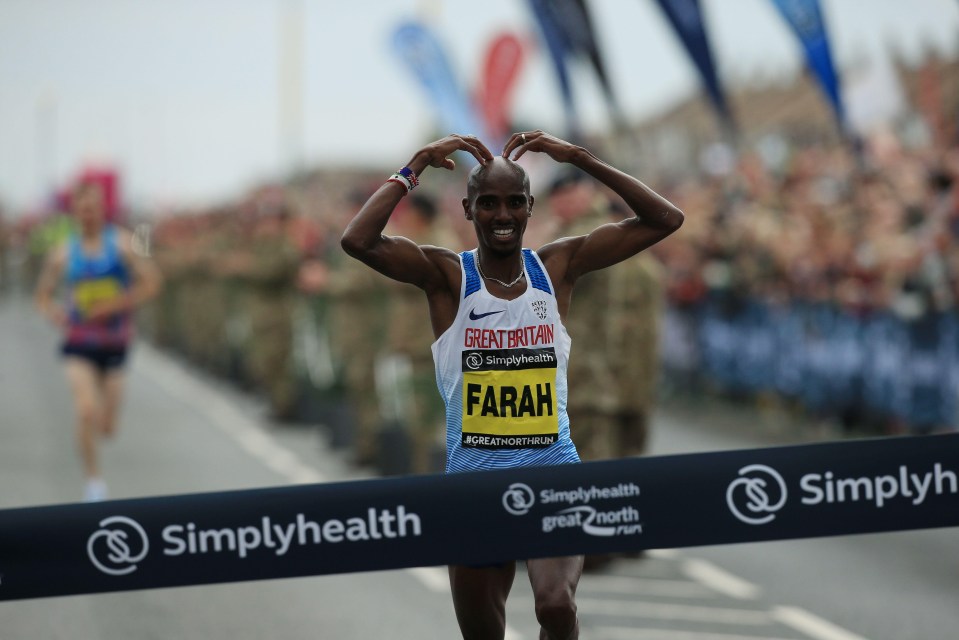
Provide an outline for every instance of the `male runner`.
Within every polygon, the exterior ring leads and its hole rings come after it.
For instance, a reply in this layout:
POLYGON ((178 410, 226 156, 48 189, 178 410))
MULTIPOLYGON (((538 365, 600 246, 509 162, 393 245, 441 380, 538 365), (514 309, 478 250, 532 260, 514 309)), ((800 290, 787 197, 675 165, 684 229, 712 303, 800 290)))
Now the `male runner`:
MULTIPOLYGON (((427 145, 370 197, 344 232, 341 243, 345 251, 390 278, 415 285, 425 292, 436 342, 432 346, 438 382, 447 410, 447 472, 579 462, 565 411, 567 363, 571 341, 562 325, 576 280, 583 274, 621 262, 669 235, 682 225, 683 213, 638 180, 601 161, 589 151, 539 130, 513 134, 496 158, 476 136, 451 135, 427 145), (623 198, 636 217, 600 226, 587 235, 561 238, 534 252, 521 246, 533 202, 527 173, 516 161, 528 151, 541 153, 582 170, 623 198), (453 151, 468 151, 480 163, 469 174, 463 208, 476 233, 478 248, 461 254, 382 233, 395 206, 418 182, 418 176, 428 167, 454 169, 453 151), (522 356, 525 364, 518 368, 512 356, 522 356)), ((451 566, 449 570, 455 612, 464 639, 504 638, 505 603, 515 575, 515 562, 492 566, 451 566)), ((527 560, 527 569, 535 597, 535 611, 543 639, 578 638, 579 628, 574 595, 584 565, 582 556, 527 560)))
POLYGON ((38 310, 63 332, 63 341, 60 348, 73 399, 76 421, 76 436, 86 481, 83 497, 85 501, 99 501, 107 498, 107 487, 101 475, 97 452, 98 440, 114 435, 122 395, 124 378, 123 367, 133 332, 132 311, 158 293, 162 278, 152 261, 134 251, 133 234, 106 221, 103 189, 98 183, 82 182, 73 191, 71 201, 76 230, 67 240, 51 250, 39 279, 35 299, 38 310), (66 295, 65 304, 55 303, 54 296, 62 278, 66 295))

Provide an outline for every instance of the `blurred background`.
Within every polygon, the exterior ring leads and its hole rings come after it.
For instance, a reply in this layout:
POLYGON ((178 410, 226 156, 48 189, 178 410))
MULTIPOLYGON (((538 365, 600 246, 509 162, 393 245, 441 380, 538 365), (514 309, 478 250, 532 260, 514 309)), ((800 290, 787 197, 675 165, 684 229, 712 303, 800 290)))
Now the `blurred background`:
MULTIPOLYGON (((32 307, 31 298, 45 255, 74 229, 69 192, 81 181, 102 184, 109 221, 128 228, 163 274, 163 291, 136 315, 138 336, 119 438, 104 455, 115 497, 440 471, 444 461, 443 415, 428 348, 433 339, 422 292, 387 280, 342 254, 339 235, 368 196, 425 144, 452 132, 477 134, 496 153, 511 132, 539 128, 586 146, 611 164, 637 176, 686 212, 683 229, 643 255, 578 284, 569 321, 573 342, 570 407, 574 440, 588 459, 861 437, 955 431, 959 420, 959 5, 953 0, 532 0, 443 1, 169 0, 165 2, 4 0, 0 2, 0 292, 0 506, 75 501, 80 473, 72 452, 70 399, 55 353, 57 338, 32 307)), ((395 636, 392 620, 418 638, 455 635, 446 599, 388 605, 405 587, 399 575, 310 583, 332 605, 320 608, 291 582, 262 589, 239 585, 149 595, 67 599, 56 615, 21 607, 21 638, 44 620, 70 637, 138 637, 131 629, 156 628, 163 637, 243 637, 252 630, 310 638, 314 614, 339 637, 395 636), (382 623, 355 604, 385 588, 382 623)), ((702 552, 770 589, 763 603, 795 602, 872 638, 949 638, 955 623, 954 539, 936 535, 771 546, 768 557, 740 549, 702 552)), ((524 156, 536 202, 526 241, 531 247, 629 214, 615 196, 547 160, 524 156)), ((392 218, 388 232, 461 251, 475 245, 460 204, 471 157, 458 157, 454 174, 430 170, 392 218)), ((759 638, 755 618, 651 616, 668 630, 636 636, 637 607, 626 604, 613 622, 582 608, 593 638, 759 638), (740 635, 696 635, 706 628, 740 635)), ((668 577, 702 587, 705 566, 666 555, 607 570, 637 579, 668 577)), ((822 633, 781 614, 762 637, 852 639, 866 636, 822 633)), ((732 607, 756 595, 734 580, 710 583, 732 607)), ((535 624, 519 623, 509 638, 536 637, 535 624)), ((700 598, 677 581, 666 598, 700 598)), ((437 577, 412 574, 435 592, 437 577)))
MULTIPOLYGON (((68 192, 80 180, 103 184, 109 220, 136 230, 165 274, 164 292, 137 316, 143 339, 267 401, 271 417, 285 422, 336 425, 334 442, 354 449, 358 463, 372 463, 385 448, 410 459, 379 462, 391 472, 436 470, 442 461, 441 414, 433 383, 427 316, 418 292, 388 282, 343 258, 337 238, 365 199, 420 146, 449 132, 475 133, 496 150, 512 131, 539 127, 582 144, 648 183, 688 213, 682 232, 648 252, 632 281, 587 281, 576 324, 605 327, 601 335, 570 329, 579 348, 608 354, 580 374, 595 387, 627 387, 583 408, 580 415, 636 413, 640 424, 659 402, 725 400, 772 419, 802 422, 813 433, 925 433, 955 429, 959 383, 959 250, 959 146, 959 8, 952 0, 792 2, 786 1, 494 1, 478 5, 440 1, 347 3, 333 11, 303 0, 250 1, 240 10, 227 1, 157 3, 18 1, 0 3, 0 248, 0 270, 6 291, 31 291, 44 256, 72 228, 68 192), (383 319, 409 317, 408 327, 384 323, 383 319), (607 310, 594 320, 586 307, 607 310)), ((594 188, 583 194, 548 161, 526 157, 538 203, 527 243, 534 247, 560 234, 583 232, 604 221, 584 212, 623 215, 621 203, 594 188)), ((462 178, 473 159, 462 157, 455 176, 431 172, 395 215, 390 232, 460 250, 471 246, 472 232, 461 217, 462 178)), ((596 449, 601 458, 623 448, 614 444, 596 449)))

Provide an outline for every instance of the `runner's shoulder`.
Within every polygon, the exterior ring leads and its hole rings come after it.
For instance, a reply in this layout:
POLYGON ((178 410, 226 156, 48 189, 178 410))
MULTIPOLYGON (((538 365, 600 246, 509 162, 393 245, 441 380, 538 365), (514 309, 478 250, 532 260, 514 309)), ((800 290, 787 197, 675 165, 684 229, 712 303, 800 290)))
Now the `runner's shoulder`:
POLYGON ((433 245, 420 245, 420 248, 429 260, 442 269, 452 268, 454 267, 459 270, 460 259, 458 253, 450 249, 433 245))
POLYGON ((459 254, 451 249, 430 245, 421 245, 421 249, 431 263, 435 265, 439 271, 443 274, 443 278, 450 290, 454 290, 458 293, 460 282, 460 261, 459 254))

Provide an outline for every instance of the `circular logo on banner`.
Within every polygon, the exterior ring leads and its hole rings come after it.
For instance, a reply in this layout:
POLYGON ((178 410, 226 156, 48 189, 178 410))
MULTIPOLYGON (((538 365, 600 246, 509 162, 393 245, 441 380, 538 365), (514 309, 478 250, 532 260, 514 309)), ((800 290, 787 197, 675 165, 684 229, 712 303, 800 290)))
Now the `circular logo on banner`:
POLYGON ((87 549, 91 562, 102 572, 111 575, 126 575, 136 570, 137 564, 147 555, 149 544, 146 532, 135 520, 122 516, 113 516, 99 522, 100 528, 88 538, 87 549))
POLYGON ((517 516, 524 515, 528 512, 535 502, 535 497, 533 491, 528 485, 521 483, 515 483, 510 485, 503 495, 502 501, 503 505, 507 512, 517 516))
POLYGON ((471 369, 476 370, 480 368, 483 363, 483 359, 481 355, 476 353, 472 353, 467 356, 466 361, 467 366, 471 369))
POLYGON ((776 514, 785 504, 787 497, 787 488, 782 476, 775 470, 765 465, 756 464, 743 467, 739 471, 740 477, 730 483, 726 493, 727 503, 734 516, 743 522, 754 525, 766 524, 774 519, 776 514))

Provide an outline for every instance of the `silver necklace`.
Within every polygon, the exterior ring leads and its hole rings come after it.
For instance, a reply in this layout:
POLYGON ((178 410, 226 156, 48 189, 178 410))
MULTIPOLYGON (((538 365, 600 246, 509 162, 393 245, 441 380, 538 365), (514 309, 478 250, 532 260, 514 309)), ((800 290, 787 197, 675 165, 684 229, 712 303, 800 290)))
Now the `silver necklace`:
POLYGON ((521 271, 517 277, 511 282, 507 283, 492 277, 486 276, 483 272, 478 252, 477 253, 477 265, 480 275, 485 279, 496 282, 506 288, 510 288, 519 282, 525 275, 525 265, 521 266, 521 271))

